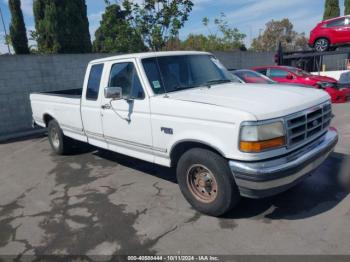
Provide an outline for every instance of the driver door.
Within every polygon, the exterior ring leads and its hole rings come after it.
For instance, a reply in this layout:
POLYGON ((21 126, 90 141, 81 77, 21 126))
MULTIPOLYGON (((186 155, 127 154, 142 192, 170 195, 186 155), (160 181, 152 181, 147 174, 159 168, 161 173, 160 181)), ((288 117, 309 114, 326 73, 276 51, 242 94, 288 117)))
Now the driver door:
POLYGON ((153 162, 154 158, 153 155, 149 99, 144 90, 139 76, 140 74, 134 59, 129 59, 116 62, 110 62, 106 64, 107 70, 110 74, 108 78, 108 83, 105 83, 107 87, 120 87, 122 90, 122 99, 116 100, 108 99, 103 96, 101 104, 102 114, 102 121, 104 136, 110 150, 114 151, 148 161, 153 162))

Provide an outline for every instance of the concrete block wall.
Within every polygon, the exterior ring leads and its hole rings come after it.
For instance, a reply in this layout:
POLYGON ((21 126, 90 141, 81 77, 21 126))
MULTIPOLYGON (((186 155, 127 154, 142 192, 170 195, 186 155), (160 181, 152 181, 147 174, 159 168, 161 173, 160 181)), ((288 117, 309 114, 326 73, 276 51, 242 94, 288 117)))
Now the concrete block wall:
MULTIPOLYGON (((16 133, 31 130, 32 113, 30 107, 29 94, 33 92, 38 92, 80 88, 82 87, 86 66, 90 60, 113 55, 114 54, 66 54, 62 55, 28 55, 0 56, 0 138, 6 136, 16 133)), ((273 59, 274 53, 234 52, 216 52, 215 54, 227 68, 248 68, 260 65, 268 65, 273 64, 273 59)))
POLYGON ((229 69, 248 69, 257 66, 262 66, 275 65, 274 58, 276 52, 256 52, 248 51, 244 52, 240 51, 235 51, 231 52, 214 52, 214 55, 229 69))
POLYGON ((29 94, 33 92, 37 92, 59 90, 80 88, 82 84, 87 63, 91 60, 105 56, 105 54, 75 54, 73 55, 48 55, 42 56, 30 55, 8 56, 0 56, 0 137, 8 135, 12 133, 25 131, 31 129, 32 112, 30 107, 29 94))

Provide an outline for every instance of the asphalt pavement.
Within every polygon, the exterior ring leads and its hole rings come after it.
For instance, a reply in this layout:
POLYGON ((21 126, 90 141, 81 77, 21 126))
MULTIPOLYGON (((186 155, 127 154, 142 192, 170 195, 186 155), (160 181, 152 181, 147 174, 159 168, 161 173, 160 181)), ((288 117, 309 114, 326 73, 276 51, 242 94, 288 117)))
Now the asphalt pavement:
POLYGON ((192 209, 182 196, 178 187, 173 170, 158 166, 103 150, 89 148, 82 152, 66 156, 57 156, 52 153, 46 137, 40 137, 7 142, 0 145, 0 255, 13 255, 17 256, 51 254, 101 255, 124 254, 211 254, 215 255, 236 254, 293 254, 335 254, 350 255, 350 197, 348 191, 338 183, 339 176, 350 174, 350 103, 334 106, 335 118, 333 123, 340 132, 340 141, 335 151, 314 174, 296 187, 277 196, 260 200, 243 199, 239 206, 220 219, 202 215, 192 209))

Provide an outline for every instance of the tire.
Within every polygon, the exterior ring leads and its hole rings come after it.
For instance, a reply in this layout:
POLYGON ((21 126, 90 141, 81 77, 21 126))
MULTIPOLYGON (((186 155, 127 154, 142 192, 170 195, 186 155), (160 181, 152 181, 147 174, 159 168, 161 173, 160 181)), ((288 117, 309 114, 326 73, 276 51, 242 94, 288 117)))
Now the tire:
POLYGON ((57 154, 59 155, 63 155, 67 154, 71 151, 72 145, 72 140, 65 136, 64 136, 63 132, 58 123, 56 120, 51 120, 48 125, 48 136, 49 142, 53 151, 57 154))
POLYGON ((328 39, 324 38, 320 38, 315 41, 314 46, 315 51, 320 52, 324 52, 330 49, 330 43, 328 39))
POLYGON ((234 207, 239 202, 240 198, 239 191, 226 159, 215 153, 209 150, 198 148, 194 148, 184 153, 178 163, 176 173, 179 186, 182 193, 186 200, 197 210, 202 213, 215 217, 223 215, 234 207))

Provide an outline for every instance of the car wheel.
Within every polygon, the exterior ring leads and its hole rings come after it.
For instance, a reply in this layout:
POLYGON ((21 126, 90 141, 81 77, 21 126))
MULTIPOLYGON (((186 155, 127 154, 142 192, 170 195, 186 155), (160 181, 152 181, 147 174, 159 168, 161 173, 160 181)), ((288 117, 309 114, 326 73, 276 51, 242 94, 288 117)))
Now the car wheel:
POLYGON ((319 38, 321 39, 317 39, 314 45, 314 49, 318 52, 323 52, 327 51, 330 47, 330 43, 328 39, 324 38, 319 38))
POLYGON ((234 178, 229 167, 226 159, 211 151, 199 148, 194 148, 184 153, 184 154, 180 159, 177 166, 177 178, 180 189, 187 201, 197 210, 202 213, 213 216, 218 216, 222 215, 233 208, 240 201, 240 196, 238 188, 234 181, 234 178))
POLYGON ((71 148, 72 143, 70 139, 68 137, 64 136, 63 132, 58 123, 56 120, 51 120, 48 125, 48 136, 49 142, 53 151, 57 154, 59 155, 63 155, 69 153, 71 148))

